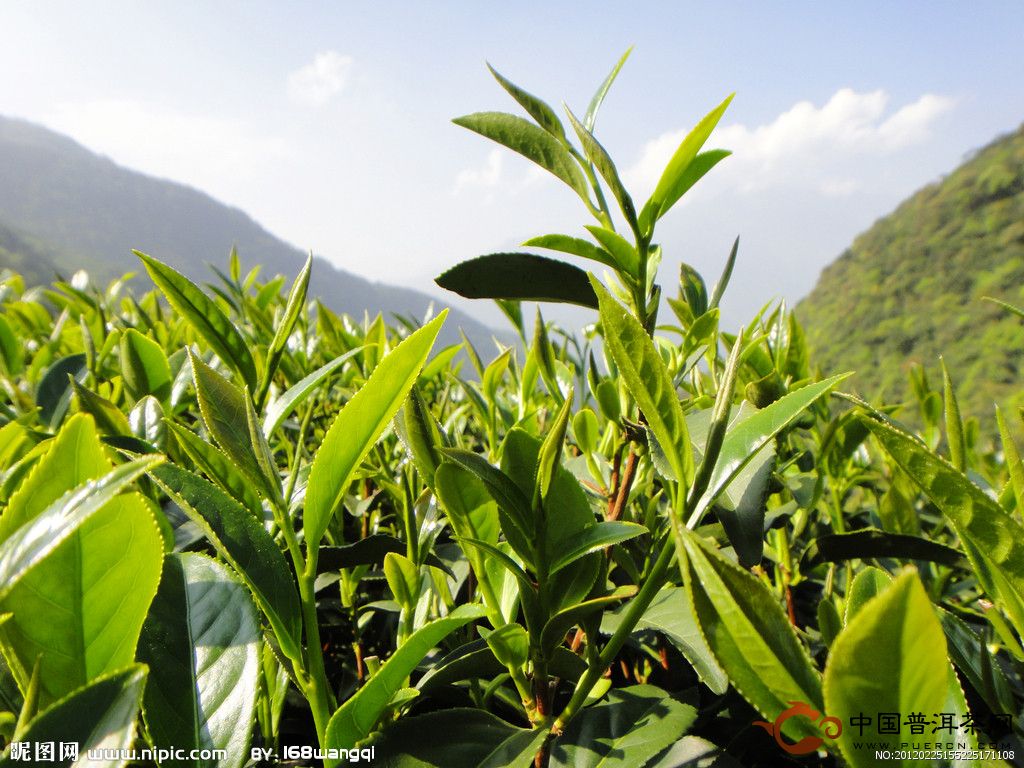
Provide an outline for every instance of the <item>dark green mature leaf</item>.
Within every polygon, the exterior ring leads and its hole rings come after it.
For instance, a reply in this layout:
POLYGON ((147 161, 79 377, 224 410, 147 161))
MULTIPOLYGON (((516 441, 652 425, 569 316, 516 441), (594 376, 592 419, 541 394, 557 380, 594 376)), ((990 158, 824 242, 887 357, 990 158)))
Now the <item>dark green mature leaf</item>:
POLYGON ((166 400, 171 393, 172 378, 167 356, 157 343, 130 327, 120 337, 120 353, 121 371, 129 394, 137 400, 147 395, 152 395, 161 400, 166 400))
POLYGON ((286 416, 304 402, 328 376, 340 368, 345 362, 365 349, 365 346, 359 346, 337 357, 306 376, 278 397, 268 406, 263 424, 264 435, 269 439, 284 420, 286 416))
POLYGON ((570 264, 528 253, 496 253, 478 257, 461 263, 440 275, 435 281, 439 286, 468 298, 481 298, 554 302, 575 304, 597 309, 597 301, 584 271, 570 264))
POLYGON ((484 609, 478 605, 461 605, 448 616, 431 622, 415 632, 395 652, 374 676, 333 714, 328 724, 325 740, 328 748, 349 749, 370 733, 393 696, 403 685, 405 680, 430 650, 454 630, 484 615, 484 609))
MULTIPOLYGON (((317 573, 353 568, 359 565, 383 565, 386 555, 390 553, 404 554, 408 549, 405 541, 386 534, 374 534, 350 544, 332 547, 320 547, 317 565, 317 573)), ((454 574, 447 564, 433 553, 428 553, 423 563, 438 568, 454 578, 454 574)))
POLYGON ((169 266, 139 251, 132 251, 142 261, 153 282, 159 287, 173 308, 184 316, 196 331, 213 349, 221 359, 235 370, 253 392, 257 386, 257 373, 248 344, 217 304, 206 296, 194 283, 169 266))
POLYGON ((600 315, 606 344, 627 387, 643 413, 665 456, 676 477, 689 483, 693 478, 693 459, 686 422, 670 375, 659 353, 639 322, 625 311, 595 278, 591 278, 600 303, 600 315))
POLYGON ((163 765, 203 768, 239 768, 247 760, 259 686, 259 649, 261 633, 257 614, 247 591, 225 567, 202 554, 186 553, 166 555, 159 589, 153 601, 140 638, 138 658, 149 666, 150 672, 145 691, 145 718, 150 736, 157 747, 205 750, 222 749, 227 751, 226 759, 166 761, 163 765))
MULTIPOLYGON (((864 606, 836 639, 831 649, 824 679, 825 712, 847 724, 858 713, 881 712, 913 713, 957 712, 956 722, 967 712, 951 709, 948 701, 950 678, 956 679, 947 657, 945 638, 934 610, 915 572, 911 570, 904 573, 881 595, 864 606)), ((857 731, 847 727, 837 741, 852 768, 877 765, 873 750, 856 749, 857 731)), ((872 738, 888 744, 887 748, 898 748, 906 735, 873 734, 872 738)), ((893 761, 899 765, 918 765, 919 761, 908 758, 893 761)))
POLYGON ((612 254, 587 240, 562 234, 550 234, 532 238, 521 244, 524 246, 542 248, 561 252, 598 262, 616 269, 620 268, 619 263, 612 254))
MULTIPOLYGON (((44 764, 61 768, 89 765, 85 759, 90 750, 130 751, 135 738, 135 727, 147 671, 142 665, 134 664, 118 672, 97 678, 84 687, 77 690, 35 718, 24 733, 19 734, 21 740, 33 744, 77 743, 79 759, 62 758, 44 764)), ((0 761, 0 766, 13 768, 25 763, 13 759, 9 754, 0 761)), ((105 760, 103 764, 119 768, 129 762, 127 758, 105 760)))
POLYGON ((622 182, 617 169, 608 152, 586 127, 580 123, 571 110, 566 107, 568 117, 583 147, 585 154, 601 176, 607 183, 625 218, 627 223, 634 232, 638 230, 636 210, 631 197, 626 190, 622 182))
MULTIPOLYGON (((722 695, 728 687, 728 679, 715 658, 701 633, 690 597, 684 587, 666 587, 659 592, 638 622, 634 631, 651 630, 661 632, 684 656, 694 668, 704 683, 716 694, 722 695)), ((600 627, 603 634, 612 634, 620 623, 623 609, 605 614, 600 627)))
POLYGON ((537 123, 541 127, 550 134, 564 143, 565 137, 564 129, 556 114, 545 102, 522 89, 504 77, 488 63, 488 69, 499 83, 526 111, 537 123))
POLYGON ((295 582, 284 556, 260 520, 208 481, 176 465, 166 464, 151 470, 150 474, 157 483, 201 529, 219 553, 239 574, 253 593, 257 603, 268 619, 286 656, 295 659, 300 658, 301 638, 301 615, 295 582))
MULTIPOLYGON (((758 579, 714 550, 695 534, 684 530, 685 566, 685 586, 691 597, 702 634, 718 662, 740 694, 770 722, 795 701, 806 702, 820 711, 823 704, 820 680, 806 649, 802 646, 777 599, 758 579)), ((795 718, 788 722, 795 724, 794 734, 813 735, 807 725, 795 718)))
POLYGON ((892 426, 863 416, 864 422, 892 458, 934 503, 947 519, 959 537, 979 582, 990 596, 1000 601, 1018 631, 1024 635, 1024 526, 953 466, 930 451, 916 439, 892 426))
POLYGON ((630 768, 642 765, 682 737, 695 721, 697 713, 693 706, 674 699, 665 691, 652 685, 637 685, 610 691, 606 700, 582 711, 572 720, 562 735, 552 743, 550 768, 630 768))
POLYGON ((559 178, 583 198, 587 200, 588 188, 582 171, 562 142, 550 133, 522 118, 509 114, 497 112, 480 112, 454 119, 454 123, 488 138, 522 155, 559 178))
POLYGON ((614 82, 633 49, 631 45, 618 60, 597 90, 589 103, 587 111, 584 117, 583 124, 588 131, 593 132, 598 112, 610 88, 614 82))
POLYGON ((59 359, 48 368, 40 380, 36 390, 36 404, 40 410, 40 419, 48 428, 57 429, 68 410, 72 393, 71 379, 83 381, 87 371, 85 354, 74 354, 59 359))
POLYGON ((410 335, 381 360, 363 386, 339 412, 324 438, 313 460, 307 485, 304 526, 307 548, 318 546, 360 463, 379 438, 401 406, 425 362, 447 314, 446 309, 439 316, 410 335))
POLYGON ((376 762, 386 768, 481 768, 488 765, 498 768, 509 768, 513 763, 488 762, 488 755, 501 748, 504 743, 520 734, 529 734, 533 732, 515 727, 484 710, 465 708, 452 708, 411 717, 404 717, 386 728, 370 742, 376 749, 376 762))
POLYGON ((802 568, 808 568, 824 562, 840 562, 855 559, 894 558, 898 559, 930 561, 953 567, 965 566, 964 555, 956 549, 922 537, 888 533, 871 528, 842 534, 833 534, 822 536, 810 543, 802 558, 802 568))
POLYGON ((1013 712, 1015 705, 1009 682, 1001 667, 987 648, 983 637, 979 636, 967 623, 950 612, 940 608, 938 614, 946 637, 949 656, 951 661, 975 690, 984 700, 992 712, 1013 712))

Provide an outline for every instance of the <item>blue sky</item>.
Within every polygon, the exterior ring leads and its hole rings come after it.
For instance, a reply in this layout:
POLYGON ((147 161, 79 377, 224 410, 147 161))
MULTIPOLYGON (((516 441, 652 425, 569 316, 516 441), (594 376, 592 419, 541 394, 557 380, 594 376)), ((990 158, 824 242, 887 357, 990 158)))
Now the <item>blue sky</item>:
POLYGON ((580 111, 617 56, 631 44, 636 48, 602 111, 596 131, 641 199, 651 189, 661 163, 688 128, 732 90, 738 94, 710 143, 735 152, 665 220, 658 236, 666 252, 662 282, 670 294, 680 259, 696 265, 712 283, 736 234, 741 236, 740 263, 725 307, 737 323, 771 298, 799 299, 852 238, 917 188, 955 167, 966 154, 1024 120, 1020 43, 1024 37, 1024 3, 894 3, 516 3, 12 2, 0 14, 0 112, 44 123, 127 166, 192 185, 248 212, 278 236, 368 277, 423 289, 445 267, 476 254, 510 249, 531 235, 555 232, 581 233, 586 217, 571 192, 524 161, 449 123, 461 113, 516 107, 489 76, 484 61, 557 107, 563 100, 580 111))

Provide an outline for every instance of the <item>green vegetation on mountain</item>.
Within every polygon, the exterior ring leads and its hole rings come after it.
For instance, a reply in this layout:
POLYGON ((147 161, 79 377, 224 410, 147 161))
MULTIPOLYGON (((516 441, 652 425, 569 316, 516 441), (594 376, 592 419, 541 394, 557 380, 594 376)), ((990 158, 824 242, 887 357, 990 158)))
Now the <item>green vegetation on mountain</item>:
MULTIPOLYGON (((261 264, 261 278, 298 273, 306 254, 267 231, 243 212, 219 202, 197 189, 128 170, 88 150, 67 137, 25 121, 0 117, 0 268, 9 268, 21 274, 29 284, 47 284, 57 275, 67 278, 83 268, 100 284, 129 272, 140 273, 132 248, 150 253, 196 280, 210 279, 209 264, 222 264, 233 246, 247 265, 261 264)), ((364 312, 423 317, 432 302, 439 310, 444 302, 419 291, 373 282, 338 268, 318 257, 310 291, 332 309, 361 318, 364 312)), ((460 326, 475 343, 488 344, 492 331, 461 312, 453 312, 442 340, 457 341, 460 326)))
MULTIPOLYGON (((867 396, 881 396, 890 403, 909 397, 908 371, 913 364, 922 364, 934 383, 941 382, 940 353, 958 387, 961 410, 990 424, 994 417, 993 404, 1022 405, 1020 374, 1024 351, 1024 321, 984 297, 991 297, 1019 305, 1024 299, 1024 126, 984 147, 943 180, 922 189, 856 239, 851 248, 823 272, 815 289, 797 308, 817 360, 825 370, 857 370, 851 385, 867 396)), ((918 415, 907 410, 901 417, 916 421, 918 415)))

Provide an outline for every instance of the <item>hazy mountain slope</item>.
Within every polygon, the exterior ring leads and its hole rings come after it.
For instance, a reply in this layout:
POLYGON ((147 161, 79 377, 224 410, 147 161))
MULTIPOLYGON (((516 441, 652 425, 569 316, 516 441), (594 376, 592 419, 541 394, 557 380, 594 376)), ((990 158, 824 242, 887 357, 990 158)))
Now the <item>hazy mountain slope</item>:
MULTIPOLYGON (((232 245, 236 245, 245 266, 262 265, 264 279, 279 273, 292 278, 306 257, 303 252, 268 233, 241 210, 224 205, 198 190, 131 171, 93 153, 68 138, 28 122, 0 117, 0 233, 7 230, 38 258, 9 261, 11 250, 0 250, 0 267, 13 266, 35 281, 50 281, 55 269, 67 274, 84 267, 100 279, 109 279, 128 271, 143 271, 130 249, 136 248, 160 258, 198 281, 215 279, 206 264, 224 267, 232 245)), ((364 311, 409 314, 421 318, 432 300, 439 309, 442 302, 416 291, 375 283, 338 269, 319 257, 314 266, 311 294, 321 297, 333 309, 361 317, 364 311)), ((459 325, 478 343, 487 343, 492 331, 462 312, 453 312, 446 326, 446 340, 456 338, 459 325)))
POLYGON ((994 402, 1009 404, 1024 387, 1020 372, 1024 363, 1024 322, 982 297, 993 296, 1021 306, 1024 302, 1024 126, 978 151, 946 178, 922 189, 856 239, 850 249, 824 270, 815 289, 797 307, 819 364, 830 370, 857 370, 855 385, 865 396, 881 393, 891 402, 903 399, 909 391, 906 373, 911 362, 921 362, 929 370, 932 386, 940 386, 937 357, 942 354, 954 377, 962 411, 990 421, 994 402))

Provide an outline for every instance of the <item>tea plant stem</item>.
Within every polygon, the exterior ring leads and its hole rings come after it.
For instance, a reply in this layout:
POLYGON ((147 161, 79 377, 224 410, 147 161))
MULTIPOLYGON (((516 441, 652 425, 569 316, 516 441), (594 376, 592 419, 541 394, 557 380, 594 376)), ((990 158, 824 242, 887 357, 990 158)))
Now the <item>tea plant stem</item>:
POLYGON ((569 702, 555 721, 551 729, 552 736, 560 734, 566 725, 575 715, 586 700, 594 686, 614 660, 631 632, 664 584, 675 550, 674 536, 665 539, 658 557, 638 594, 630 603, 621 623, 604 647, 597 659, 597 663, 589 666, 579 681, 569 702))
POLYGON ((326 675, 320 639, 315 596, 316 557, 312 556, 299 579, 299 589, 303 620, 306 637, 306 676, 304 693, 309 703, 313 715, 319 743, 325 746, 326 730, 334 705, 326 675))

